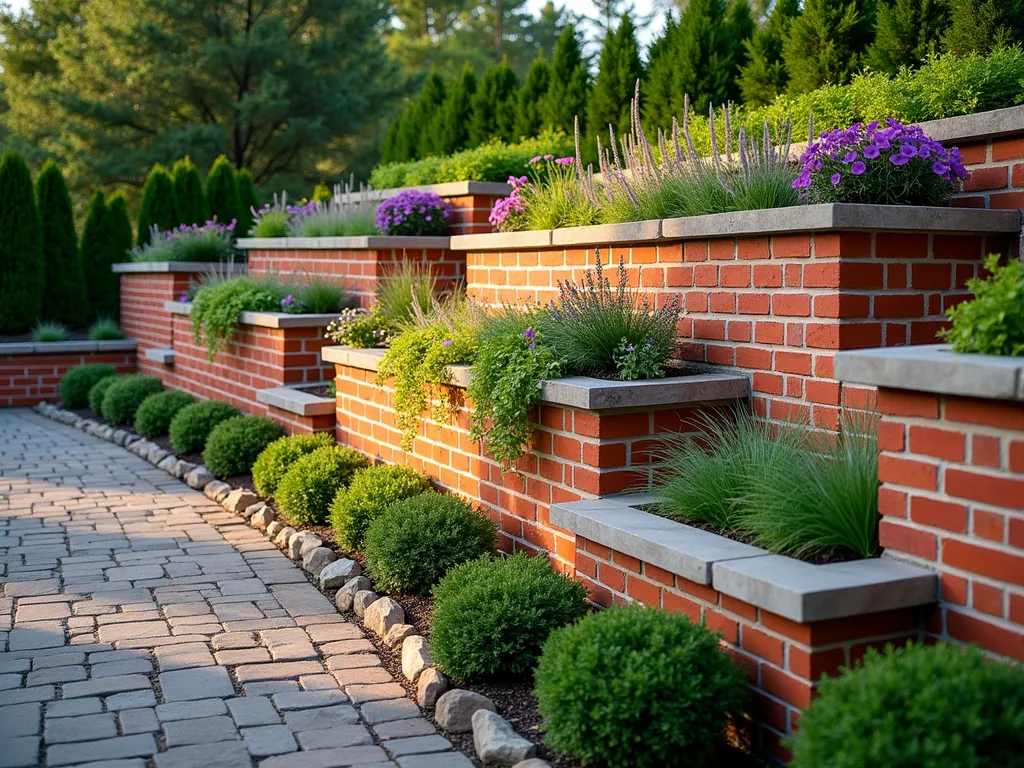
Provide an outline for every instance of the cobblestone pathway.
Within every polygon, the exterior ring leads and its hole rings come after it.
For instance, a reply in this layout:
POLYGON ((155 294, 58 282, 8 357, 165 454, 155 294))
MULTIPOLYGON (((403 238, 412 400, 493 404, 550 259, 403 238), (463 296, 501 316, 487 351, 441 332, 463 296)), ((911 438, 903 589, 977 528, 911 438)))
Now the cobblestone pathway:
POLYGON ((441 736, 386 671, 359 626, 346 620, 285 556, 262 535, 200 494, 121 448, 24 410, 0 410, 0 766, 223 767, 305 768, 339 766, 422 768, 467 768, 472 764, 441 736))

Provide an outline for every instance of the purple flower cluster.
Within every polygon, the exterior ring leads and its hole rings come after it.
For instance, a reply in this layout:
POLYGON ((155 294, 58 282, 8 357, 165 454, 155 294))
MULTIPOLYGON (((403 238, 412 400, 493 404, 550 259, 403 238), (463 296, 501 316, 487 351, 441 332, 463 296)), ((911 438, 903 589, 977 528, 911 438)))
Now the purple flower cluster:
POLYGON ((232 257, 234 230, 237 222, 234 218, 229 224, 221 224, 214 218, 201 225, 195 224, 182 224, 174 228, 161 231, 155 225, 151 228, 149 243, 133 248, 129 253, 133 261, 222 261, 232 257))
POLYGON ((410 189, 399 193, 381 203, 376 210, 376 226, 380 232, 390 235, 441 235, 445 232, 452 213, 452 205, 435 194, 410 189))
MULTIPOLYGON (((497 231, 509 231, 515 228, 512 224, 515 220, 517 215, 526 212, 526 202, 524 198, 524 192, 534 190, 527 176, 516 177, 511 175, 508 179, 508 183, 512 188, 512 192, 509 197, 500 199, 496 201, 489 216, 489 222, 497 231)), ((531 164, 546 159, 539 156, 531 160, 531 164)), ((547 158, 553 157, 548 154, 547 158)))

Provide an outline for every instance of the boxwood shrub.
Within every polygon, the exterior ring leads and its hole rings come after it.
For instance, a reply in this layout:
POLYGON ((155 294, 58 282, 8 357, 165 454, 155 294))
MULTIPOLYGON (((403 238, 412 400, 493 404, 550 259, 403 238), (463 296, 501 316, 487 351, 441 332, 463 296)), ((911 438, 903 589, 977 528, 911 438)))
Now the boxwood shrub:
POLYGON ((616 607, 585 617, 576 624, 554 631, 545 644, 535 674, 539 710, 544 719, 545 743, 580 760, 585 764, 623 768, 670 768, 709 765, 724 740, 730 720, 741 716, 748 697, 745 674, 721 649, 716 634, 678 614, 635 605, 630 607, 616 607))
POLYGON ((189 394, 178 391, 166 391, 149 395, 140 405, 135 415, 134 424, 135 431, 146 437, 157 437, 167 435, 172 420, 180 410, 194 402, 194 398, 189 394))
POLYGON ((884 654, 869 650, 863 662, 840 676, 821 681, 819 695, 801 717, 799 729, 792 740, 793 768, 866 768, 871 765, 892 768, 978 768, 985 766, 1024 766, 1024 666, 991 662, 978 648, 940 644, 931 647, 911 644, 901 649, 888 648, 884 654))
POLYGON ((256 459, 268 444, 284 435, 284 430, 280 424, 264 417, 250 416, 236 416, 221 422, 214 427, 208 436, 203 454, 204 463, 214 475, 221 478, 249 473, 256 459))
POLYGON ((172 447, 177 454, 189 454, 201 452, 204 448, 209 435, 218 424, 231 418, 241 416, 241 412, 236 408, 224 402, 213 400, 208 400, 191 404, 181 409, 172 419, 169 429, 169 435, 172 447))
POLYGON ((441 669, 455 678, 465 679, 529 674, 535 665, 543 644, 552 631, 575 621, 587 614, 586 591, 581 584, 553 571, 547 559, 520 553, 506 559, 480 559, 454 567, 433 589, 434 611, 431 622, 431 646, 434 657, 441 669))
POLYGON ((339 491, 333 501, 331 508, 331 523, 340 546, 359 551, 362 547, 366 528, 383 510, 400 501, 426 492, 430 487, 429 479, 410 468, 397 465, 380 464, 357 471, 348 487, 339 491))
POLYGON ((355 472, 367 466, 368 460, 364 455, 350 448, 338 446, 320 448, 296 460, 287 471, 277 486, 275 496, 281 515, 290 525, 319 524, 327 522, 331 503, 338 491, 350 483, 355 472))
POLYGON ((70 409, 76 409, 85 408, 89 403, 89 393, 92 386, 102 379, 118 375, 116 370, 113 366, 104 364, 88 364, 73 367, 62 378, 60 384, 60 395, 64 406, 70 409))
POLYGON ((375 585, 382 591, 424 595, 454 566, 493 553, 496 540, 496 526, 454 496, 430 492, 404 500, 384 510, 366 529, 363 554, 375 585))
POLYGON ((334 444, 334 437, 328 433, 292 435, 275 440, 260 454, 252 468, 253 481, 256 489, 263 496, 272 497, 283 476, 296 460, 320 448, 328 447, 334 444))
POLYGON ((162 391, 163 385, 159 378, 138 374, 118 377, 109 387, 104 395, 101 408, 102 415, 109 423, 117 425, 127 425, 133 422, 136 412, 142 403, 149 395, 162 391))
POLYGON ((91 386, 88 392, 88 407, 97 415, 102 416, 102 403, 108 389, 121 377, 118 373, 101 379, 91 386))

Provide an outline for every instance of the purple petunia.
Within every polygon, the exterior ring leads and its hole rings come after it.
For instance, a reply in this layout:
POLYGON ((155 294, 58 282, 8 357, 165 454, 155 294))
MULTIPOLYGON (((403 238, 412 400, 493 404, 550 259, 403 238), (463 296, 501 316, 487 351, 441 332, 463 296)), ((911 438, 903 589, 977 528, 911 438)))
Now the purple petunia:
POLYGON ((858 156, 857 151, 850 151, 844 156, 843 161, 844 163, 848 164, 852 163, 857 160, 858 156))
POLYGON ((907 164, 910 159, 904 155, 899 153, 895 153, 897 154, 890 155, 889 159, 892 164, 898 166, 903 166, 907 164))
POLYGON ((188 303, 189 299, 188 294, 187 292, 182 292, 179 297, 179 302, 182 303, 188 303))
POLYGON ((859 176, 863 174, 866 170, 866 164, 861 161, 856 161, 851 165, 850 169, 850 173, 855 176, 859 176))
POLYGON ((880 150, 878 146, 874 144, 869 144, 863 149, 863 154, 866 159, 874 159, 878 158, 880 154, 880 150))
POLYGON ((944 163, 940 160, 932 164, 932 171, 937 175, 942 176, 946 174, 949 170, 949 166, 944 163))
MULTIPOLYGON (((381 203, 376 210, 376 226, 381 233, 395 235, 442 235, 446 228, 446 221, 451 217, 451 204, 435 194, 413 189, 403 191, 381 203)), ((510 184, 514 177, 509 177, 510 184)))
POLYGON ((911 144, 902 144, 899 149, 899 153, 904 157, 909 159, 917 156, 918 152, 917 148, 911 144))
POLYGON ((834 186, 838 185, 841 181, 841 174, 837 172, 831 178, 831 184, 834 186))

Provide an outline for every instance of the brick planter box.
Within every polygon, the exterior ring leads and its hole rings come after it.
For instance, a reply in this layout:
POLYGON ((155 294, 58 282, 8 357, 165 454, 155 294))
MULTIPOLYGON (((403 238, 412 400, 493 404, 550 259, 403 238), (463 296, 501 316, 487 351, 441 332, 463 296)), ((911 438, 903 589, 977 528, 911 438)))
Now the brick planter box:
MULTIPOLYGON (((748 397, 747 379, 732 374, 711 374, 641 382, 618 382, 579 377, 544 382, 534 424, 536 430, 533 450, 518 463, 518 472, 504 473, 467 434, 470 404, 464 402, 453 424, 424 418, 411 451, 402 451, 390 388, 379 388, 373 383, 383 351, 324 347, 323 360, 335 363, 337 394, 337 441, 389 463, 405 464, 436 479, 440 485, 481 506, 499 524, 502 550, 547 551, 562 570, 572 570, 576 557, 571 537, 549 521, 550 504, 614 494, 648 478, 654 466, 651 452, 659 443, 658 434, 692 429, 690 422, 703 409, 731 404, 748 397)), ((468 382, 467 369, 454 369, 458 390, 468 382)))
POLYGON ((546 301, 556 296, 558 280, 578 279, 595 264, 595 249, 601 247, 604 261, 624 259, 633 287, 641 283, 659 305, 678 297, 685 312, 679 324, 681 358, 750 375, 757 411, 769 419, 802 418, 820 428, 835 429, 841 404, 866 405, 872 393, 868 388, 846 387, 833 376, 833 357, 841 349, 931 343, 944 323, 944 310, 966 297, 965 281, 977 274, 986 253, 1015 253, 1020 239, 1020 212, 834 204, 721 214, 669 220, 545 231, 452 237, 452 250, 466 252, 468 294, 487 304, 546 301))
POLYGON ((906 350, 871 350, 843 353, 836 361, 837 374, 842 380, 878 386, 880 477, 881 542, 888 555, 926 567, 941 576, 941 601, 926 624, 929 636, 979 645, 1000 657, 1024 662, 1024 361, 1020 359, 954 353, 937 345, 906 350))
POLYGON ((133 339, 112 341, 78 341, 43 343, 0 343, 0 407, 21 407, 35 405, 41 402, 59 402, 59 383, 65 372, 78 365, 95 363, 114 365, 120 373, 130 373, 136 370, 136 343, 133 339))
MULTIPOLYGON (((438 195, 453 205, 453 214, 449 223, 449 234, 470 234, 493 231, 489 221, 490 212, 497 200, 510 194, 512 190, 510 185, 498 182, 463 181, 401 188, 371 190, 365 194, 365 198, 375 204, 392 197, 407 189, 413 189, 438 195)), ((362 201, 364 193, 352 193, 346 197, 353 202, 362 201)))
POLYGON ((430 267, 441 289, 450 289, 465 280, 465 259, 463 254, 449 251, 449 237, 396 237, 370 236, 346 238, 251 238, 238 240, 238 247, 248 250, 248 261, 250 274, 265 274, 298 275, 303 274, 332 275, 344 279, 344 285, 359 306, 370 307, 374 302, 379 281, 405 261, 430 267))

